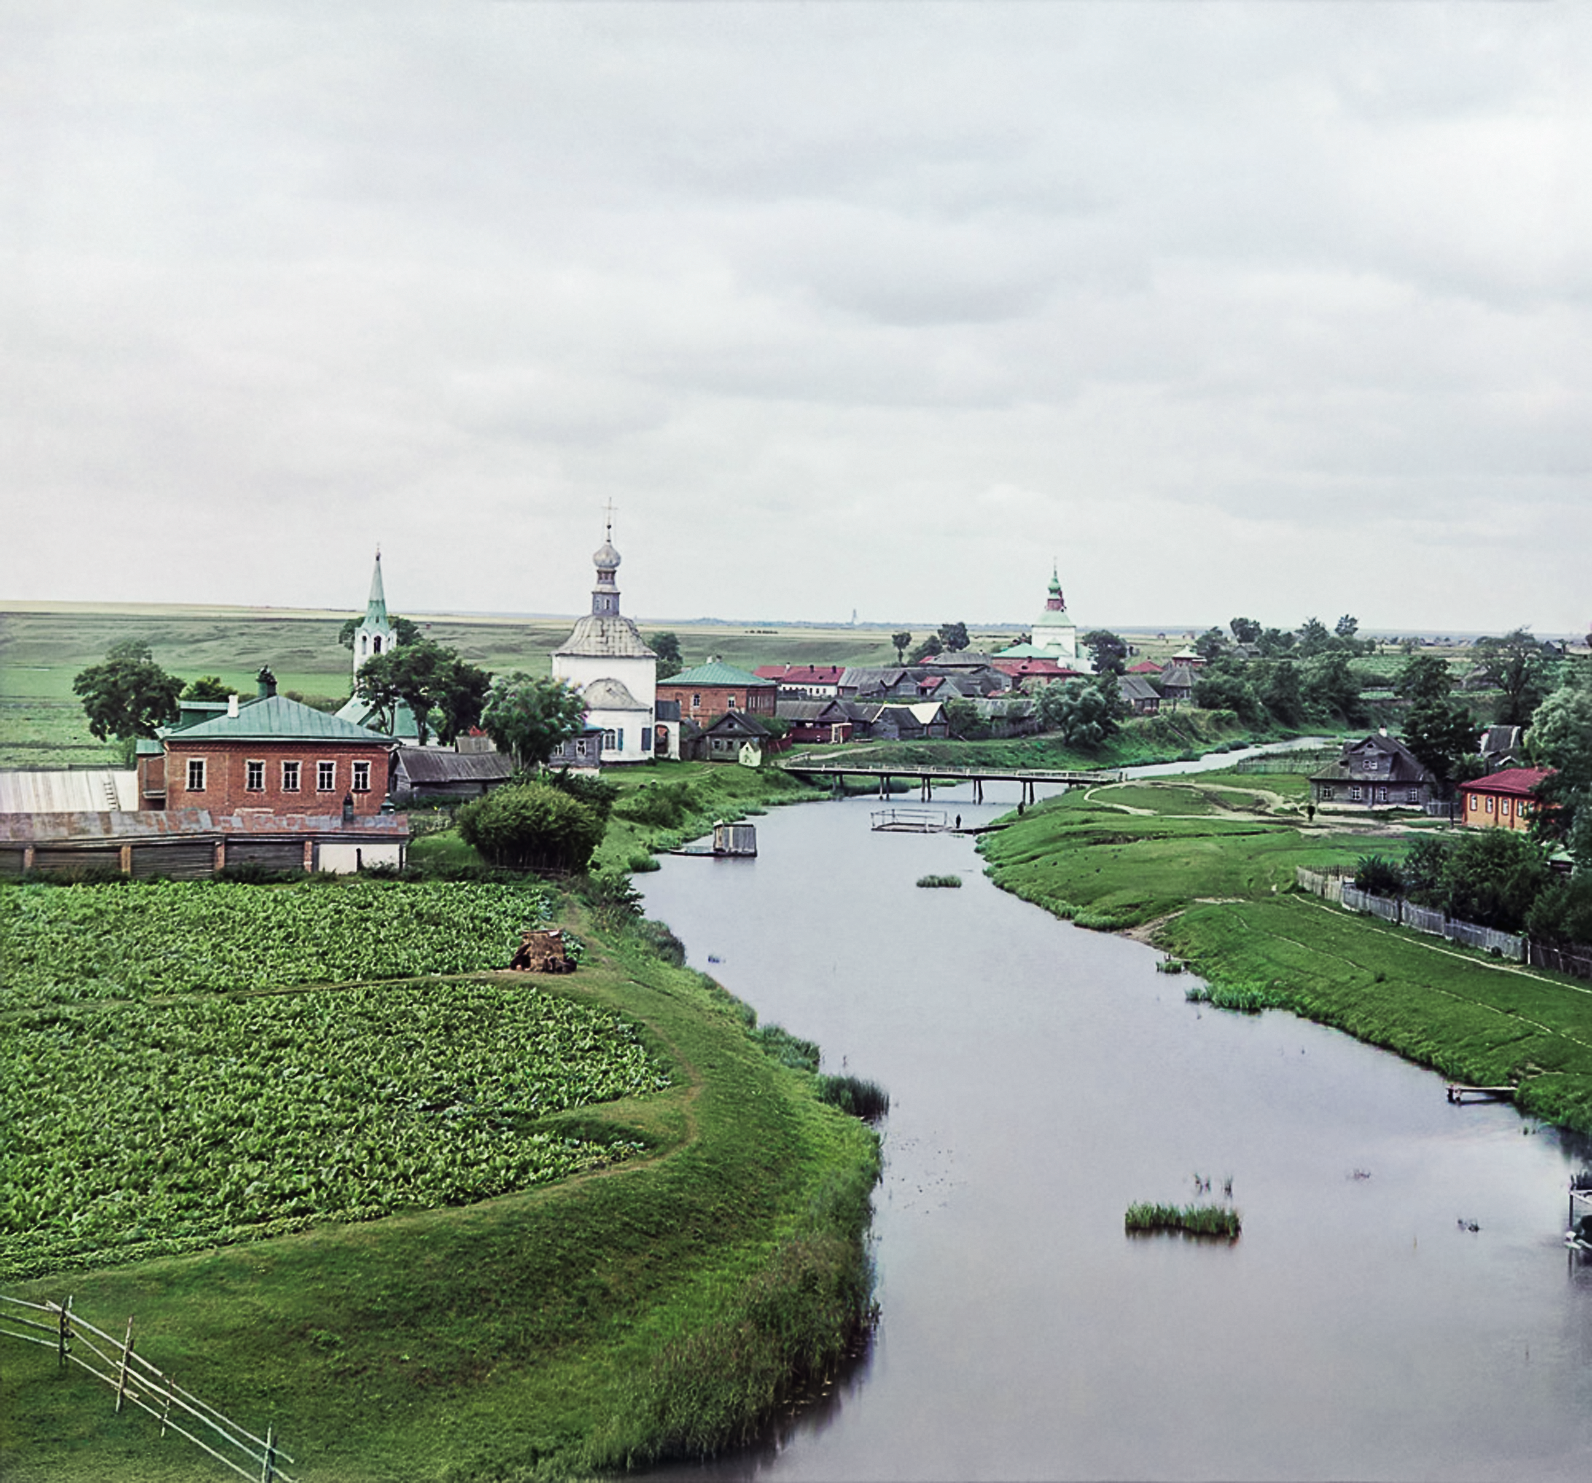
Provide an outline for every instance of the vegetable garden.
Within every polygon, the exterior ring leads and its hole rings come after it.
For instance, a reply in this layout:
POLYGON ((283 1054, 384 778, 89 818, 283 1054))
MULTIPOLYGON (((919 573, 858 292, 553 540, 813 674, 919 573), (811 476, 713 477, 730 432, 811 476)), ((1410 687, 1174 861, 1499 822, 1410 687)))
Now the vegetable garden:
POLYGON ((630 1156, 644 1145, 620 1128, 594 1133, 554 1114, 667 1088, 671 1078, 625 1017, 519 979, 350 984, 252 992, 305 979, 503 965, 517 927, 549 912, 544 888, 486 884, 257 887, 186 883, 161 886, 22 887, 0 892, 7 970, 0 1030, 0 1123, 10 1134, 0 1165, 0 1277, 12 1278, 270 1235, 324 1221, 366 1220, 400 1209, 467 1204, 630 1156), (73 957, 90 960, 88 985, 71 980, 73 957))
POLYGON ((0 888, 0 1012, 87 1000, 212 991, 247 991, 307 984, 455 974, 507 966, 524 928, 552 917, 554 893, 542 883, 413 882, 358 879, 271 887, 225 882, 126 882, 68 887, 21 885, 0 888))

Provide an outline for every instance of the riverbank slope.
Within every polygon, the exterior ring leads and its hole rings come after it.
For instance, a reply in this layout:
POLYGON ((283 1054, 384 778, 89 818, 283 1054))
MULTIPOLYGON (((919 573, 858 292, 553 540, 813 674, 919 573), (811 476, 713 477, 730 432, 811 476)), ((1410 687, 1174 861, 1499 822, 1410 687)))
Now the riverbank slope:
POLYGON ((1566 1127, 1592 1133, 1592 988, 1577 980, 1504 962, 1349 913, 1295 891, 1294 869, 1351 865, 1365 853, 1402 854, 1410 828, 1428 827, 1410 818, 1306 816, 1302 780, 1280 775, 1208 773, 1192 778, 1077 789, 1042 804, 979 843, 994 883, 1083 927, 1140 933, 1208 979, 1215 1004, 1284 1008, 1472 1084, 1516 1084, 1520 1109, 1566 1127))

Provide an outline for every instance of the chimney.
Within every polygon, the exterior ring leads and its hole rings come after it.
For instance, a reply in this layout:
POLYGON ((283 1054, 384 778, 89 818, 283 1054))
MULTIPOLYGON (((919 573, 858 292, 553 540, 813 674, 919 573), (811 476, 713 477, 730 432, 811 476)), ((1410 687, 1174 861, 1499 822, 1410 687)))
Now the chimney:
POLYGON ((262 699, 273 697, 276 693, 276 681, 274 675, 268 666, 263 666, 257 675, 257 698, 262 699))
POLYGON ((227 714, 229 718, 236 718, 239 716, 240 698, 238 694, 234 693, 228 696, 228 705, 227 714))
POLYGON ((1388 735, 1388 729, 1386 725, 1379 726, 1379 735, 1385 739, 1388 735))

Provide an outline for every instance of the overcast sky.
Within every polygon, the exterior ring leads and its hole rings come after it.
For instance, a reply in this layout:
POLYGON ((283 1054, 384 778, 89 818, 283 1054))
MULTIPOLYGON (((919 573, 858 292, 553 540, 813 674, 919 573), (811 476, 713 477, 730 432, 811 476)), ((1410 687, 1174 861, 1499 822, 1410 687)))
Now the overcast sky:
POLYGON ((574 3, 0 2, 0 500, 5 518, 0 597, 361 607, 377 540, 394 610, 584 611, 610 499, 625 610, 640 618, 1028 621, 1042 603, 1053 557, 1081 625, 1204 625, 1244 613, 1283 627, 1353 611, 1367 629, 1585 632, 1592 623, 1592 7, 1551 3, 574 3))

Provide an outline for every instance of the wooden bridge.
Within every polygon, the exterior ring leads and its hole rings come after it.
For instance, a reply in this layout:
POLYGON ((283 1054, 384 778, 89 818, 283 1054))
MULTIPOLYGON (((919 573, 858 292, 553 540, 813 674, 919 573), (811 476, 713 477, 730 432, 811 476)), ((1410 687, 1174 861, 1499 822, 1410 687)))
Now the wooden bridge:
POLYGON ((810 759, 795 755, 780 762, 783 770, 808 779, 827 777, 838 783, 845 777, 877 778, 880 798, 888 796, 890 780, 897 778, 917 780, 921 799, 928 802, 933 784, 973 784, 974 802, 983 802, 983 786, 985 782, 1012 781, 1022 784, 1022 803, 1034 803, 1038 784, 1070 785, 1116 783, 1123 781, 1126 774, 1119 770, 1074 771, 1049 769, 979 768, 924 764, 867 765, 832 758, 810 759))

